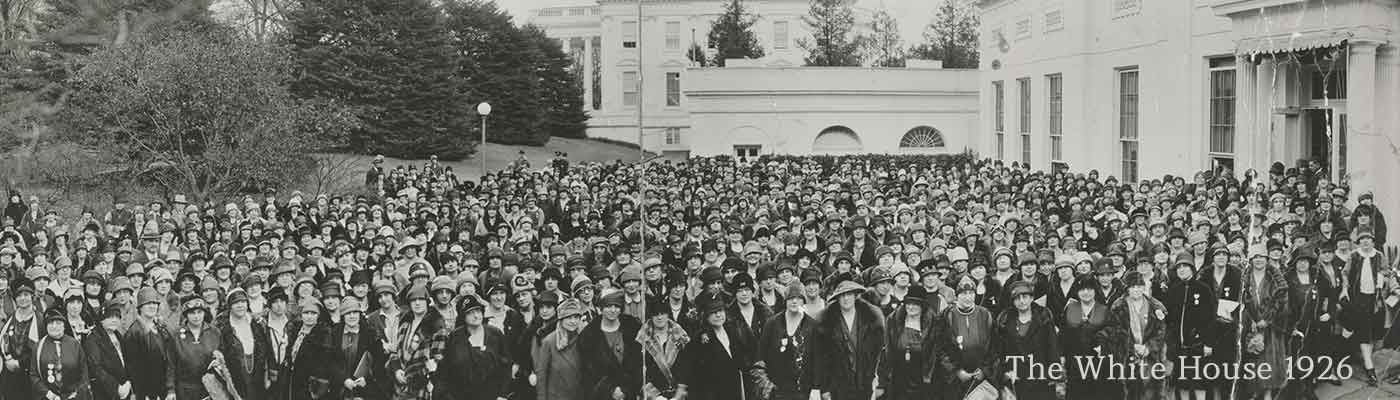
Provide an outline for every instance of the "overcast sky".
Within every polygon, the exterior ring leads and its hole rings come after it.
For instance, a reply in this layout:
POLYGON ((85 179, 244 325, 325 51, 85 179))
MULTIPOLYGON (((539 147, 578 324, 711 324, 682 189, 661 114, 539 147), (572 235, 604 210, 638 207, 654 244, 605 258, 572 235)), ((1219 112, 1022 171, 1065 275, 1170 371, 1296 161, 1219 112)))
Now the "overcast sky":
MULTIPOLYGON (((936 9, 944 0, 856 0, 857 7, 866 8, 874 10, 884 7, 898 20, 902 37, 907 45, 922 40, 922 32, 932 19, 936 9)), ((579 4, 581 0, 496 0, 496 2, 513 15, 518 22, 523 22, 526 13, 531 7, 532 3, 538 2, 544 4, 579 4)), ((750 1, 763 1, 761 0, 746 0, 750 1)))

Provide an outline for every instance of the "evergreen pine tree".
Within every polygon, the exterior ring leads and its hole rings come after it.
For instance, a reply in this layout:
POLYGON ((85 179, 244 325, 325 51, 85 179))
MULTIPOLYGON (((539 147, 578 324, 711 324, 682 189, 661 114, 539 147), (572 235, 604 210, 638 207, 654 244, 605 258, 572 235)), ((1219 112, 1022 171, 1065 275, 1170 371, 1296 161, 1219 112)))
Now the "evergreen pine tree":
POLYGON ((964 0, 945 0, 936 12, 934 20, 924 31, 924 42, 909 49, 909 56, 913 58, 935 60, 942 60, 944 68, 967 68, 974 69, 979 67, 979 50, 978 39, 979 19, 974 5, 964 0))
POLYGON ((897 68, 905 66, 905 50, 900 34, 897 20, 885 9, 880 9, 874 15, 870 23, 870 34, 861 38, 861 42, 865 52, 865 58, 872 61, 872 66, 877 67, 897 68))
MULTIPOLYGON (((456 75, 465 81, 466 100, 471 104, 487 102, 494 106, 488 122, 487 140, 494 143, 542 145, 548 141, 550 133, 540 126, 546 104, 562 100, 556 99, 544 99, 537 95, 541 90, 541 80, 537 77, 536 60, 542 58, 540 46, 529 43, 525 34, 515 27, 511 17, 492 1, 482 0, 466 0, 446 4, 447 28, 453 37, 453 46, 464 59, 456 75)), ((480 131, 474 131, 474 137, 479 137, 480 131)))
MULTIPOLYGON (((759 16, 749 13, 740 0, 732 0, 727 3, 720 17, 713 22, 708 37, 709 44, 717 50, 717 56, 708 64, 724 67, 726 59, 754 59, 764 57, 764 52, 752 28, 758 21, 759 16)), ((703 60, 703 53, 700 53, 700 60, 703 60)))
POLYGON ((404 158, 424 158, 434 154, 448 161, 465 158, 474 147, 467 114, 471 105, 462 97, 463 85, 457 74, 460 63, 442 19, 441 12, 427 0, 303 0, 299 9, 289 13, 289 39, 298 75, 291 85, 293 94, 303 99, 329 99, 348 106, 360 120, 360 127, 348 135, 348 145, 352 151, 404 158))
POLYGON ((851 35, 855 24, 855 19, 851 6, 854 0, 812 0, 809 15, 803 17, 803 21, 808 25, 812 37, 800 40, 799 45, 809 53, 805 61, 808 66, 861 66, 861 42, 851 35))
POLYGON ((533 24, 520 28, 527 42, 534 45, 538 49, 534 63, 539 83, 536 95, 539 103, 543 106, 538 126, 539 130, 554 136, 577 138, 585 138, 588 116, 584 110, 583 98, 584 92, 579 79, 579 74, 574 73, 575 63, 564 51, 560 41, 547 36, 543 30, 533 24))

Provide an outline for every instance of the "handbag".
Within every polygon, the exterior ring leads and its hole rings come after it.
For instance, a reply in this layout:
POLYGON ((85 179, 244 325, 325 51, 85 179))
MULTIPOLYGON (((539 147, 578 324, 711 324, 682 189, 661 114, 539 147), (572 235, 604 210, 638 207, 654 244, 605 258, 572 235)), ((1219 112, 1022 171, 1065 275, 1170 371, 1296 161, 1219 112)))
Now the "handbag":
POLYGON ((1258 330, 1251 330, 1247 335, 1246 342, 1246 346, 1245 350, 1247 354, 1256 356, 1263 353, 1265 345, 1265 341, 1263 333, 1258 330))

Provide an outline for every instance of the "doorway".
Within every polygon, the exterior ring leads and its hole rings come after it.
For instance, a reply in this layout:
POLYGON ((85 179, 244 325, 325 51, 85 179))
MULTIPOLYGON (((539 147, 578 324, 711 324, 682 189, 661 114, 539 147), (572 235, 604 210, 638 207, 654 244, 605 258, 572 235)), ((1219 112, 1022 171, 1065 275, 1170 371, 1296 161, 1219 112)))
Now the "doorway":
POLYGON ((741 161, 752 161, 757 160, 761 146, 757 145, 733 145, 735 157, 741 161))
POLYGON ((1318 161, 1327 172, 1327 176, 1335 183, 1346 175, 1347 153, 1346 114, 1330 108, 1311 108, 1303 110, 1306 130, 1303 155, 1309 159, 1318 161))

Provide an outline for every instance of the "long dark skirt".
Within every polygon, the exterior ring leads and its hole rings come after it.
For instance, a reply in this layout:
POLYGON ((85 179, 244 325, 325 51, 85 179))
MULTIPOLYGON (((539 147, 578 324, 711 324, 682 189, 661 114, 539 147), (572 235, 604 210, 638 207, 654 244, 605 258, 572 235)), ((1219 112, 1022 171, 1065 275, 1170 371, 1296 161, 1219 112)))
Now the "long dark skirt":
POLYGON ((1350 301, 1344 307, 1342 311, 1343 326, 1352 332, 1350 341, 1357 344, 1372 343, 1382 338, 1385 333, 1385 315, 1383 310, 1377 310, 1376 304, 1378 300, 1376 295, 1358 294, 1350 296, 1350 301))

